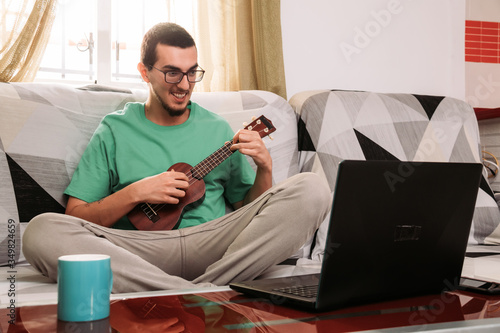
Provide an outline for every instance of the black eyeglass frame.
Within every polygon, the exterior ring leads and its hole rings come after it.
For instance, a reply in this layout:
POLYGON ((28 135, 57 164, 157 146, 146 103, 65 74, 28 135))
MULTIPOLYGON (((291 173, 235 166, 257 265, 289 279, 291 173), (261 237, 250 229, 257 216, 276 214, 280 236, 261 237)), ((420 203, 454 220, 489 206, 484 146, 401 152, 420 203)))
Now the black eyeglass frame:
POLYGON ((179 70, 171 70, 163 71, 159 69, 154 66, 150 66, 153 68, 159 71, 164 74, 164 81, 167 83, 172 84, 176 84, 181 82, 186 75, 188 82, 192 83, 196 83, 201 81, 203 79, 205 72, 205 70, 204 70, 199 67, 199 69, 192 70, 186 71, 188 72, 183 72, 179 70), (182 75, 179 80, 175 82, 171 82, 167 81, 167 77, 166 76, 168 72, 170 72, 181 73, 182 75), (195 81, 191 81, 188 75, 191 72, 196 72, 201 73, 201 75, 198 80, 195 81))

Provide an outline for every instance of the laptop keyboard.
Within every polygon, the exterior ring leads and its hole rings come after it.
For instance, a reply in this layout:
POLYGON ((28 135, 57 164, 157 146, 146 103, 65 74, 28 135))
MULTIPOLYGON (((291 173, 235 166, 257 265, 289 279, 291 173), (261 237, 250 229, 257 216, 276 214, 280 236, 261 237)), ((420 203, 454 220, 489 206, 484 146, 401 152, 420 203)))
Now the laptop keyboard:
POLYGON ((306 285, 302 286, 298 285, 300 286, 292 286, 273 289, 273 291, 289 294, 297 296, 312 298, 316 298, 317 294, 318 285, 306 285))

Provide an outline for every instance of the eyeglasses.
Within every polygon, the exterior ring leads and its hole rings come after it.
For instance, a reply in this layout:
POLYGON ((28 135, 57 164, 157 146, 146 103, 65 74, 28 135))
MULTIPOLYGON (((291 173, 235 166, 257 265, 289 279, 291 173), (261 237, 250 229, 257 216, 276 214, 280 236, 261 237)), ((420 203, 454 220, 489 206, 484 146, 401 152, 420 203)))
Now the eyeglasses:
POLYGON ((186 75, 188 82, 193 83, 200 82, 203 78, 205 71, 202 69, 189 70, 188 72, 177 71, 175 70, 163 71, 151 65, 151 67, 159 71, 164 74, 164 79, 166 83, 175 84, 181 82, 186 75))

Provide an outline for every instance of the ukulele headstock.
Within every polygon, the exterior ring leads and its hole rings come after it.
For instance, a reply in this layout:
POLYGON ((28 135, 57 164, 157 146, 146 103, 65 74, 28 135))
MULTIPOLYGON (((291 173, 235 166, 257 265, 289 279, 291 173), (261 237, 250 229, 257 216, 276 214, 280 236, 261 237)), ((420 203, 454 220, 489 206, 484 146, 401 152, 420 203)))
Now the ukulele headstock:
POLYGON ((276 131, 276 129, 270 120, 263 115, 261 115, 261 116, 255 119, 249 124, 244 127, 244 129, 245 129, 258 132, 261 138, 263 138, 269 135, 275 131, 276 131))

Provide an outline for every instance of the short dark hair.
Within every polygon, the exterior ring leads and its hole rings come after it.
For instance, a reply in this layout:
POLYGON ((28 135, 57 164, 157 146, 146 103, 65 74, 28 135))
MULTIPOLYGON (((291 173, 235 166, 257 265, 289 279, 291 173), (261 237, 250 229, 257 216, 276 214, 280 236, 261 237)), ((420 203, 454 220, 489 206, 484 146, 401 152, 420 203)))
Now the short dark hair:
POLYGON ((163 23, 159 23, 152 27, 144 36, 141 47, 141 62, 150 69, 157 62, 156 45, 161 44, 183 48, 195 46, 195 42, 191 35, 182 27, 177 24, 169 22, 165 22, 163 23))

